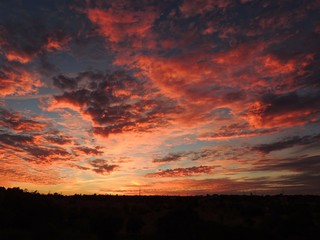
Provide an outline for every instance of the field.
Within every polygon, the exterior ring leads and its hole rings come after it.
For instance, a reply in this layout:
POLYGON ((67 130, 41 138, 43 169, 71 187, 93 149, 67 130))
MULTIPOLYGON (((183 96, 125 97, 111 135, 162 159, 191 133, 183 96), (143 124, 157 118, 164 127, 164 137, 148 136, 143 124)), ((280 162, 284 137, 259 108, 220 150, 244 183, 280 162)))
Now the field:
POLYGON ((240 239, 315 239, 320 233, 320 196, 295 195, 291 196, 284 195, 268 196, 244 195, 213 195, 188 197, 170 196, 121 196, 99 195, 81 195, 65 196, 58 194, 43 195, 36 192, 30 193, 17 188, 0 188, 0 239, 240 239))

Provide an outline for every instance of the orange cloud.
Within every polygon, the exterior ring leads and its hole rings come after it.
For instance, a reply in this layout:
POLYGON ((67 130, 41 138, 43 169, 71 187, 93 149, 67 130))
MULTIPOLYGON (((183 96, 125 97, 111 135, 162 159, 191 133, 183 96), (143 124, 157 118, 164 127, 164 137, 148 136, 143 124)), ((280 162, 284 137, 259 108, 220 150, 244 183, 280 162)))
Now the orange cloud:
POLYGON ((228 6, 231 2, 232 1, 227 0, 184 0, 182 5, 180 6, 180 10, 185 17, 191 17, 198 14, 204 14, 207 12, 215 10, 215 8, 224 8, 228 6))
POLYGON ((14 182, 34 184, 38 186, 41 185, 52 185, 64 183, 64 179, 59 172, 53 169, 35 168, 31 168, 30 163, 26 163, 15 155, 4 149, 0 149, 0 156, 2 160, 0 168, 0 182, 4 184, 10 185, 14 182))
POLYGON ((40 78, 38 74, 29 72, 21 67, 17 66, 15 66, 15 67, 8 71, 1 71, 1 66, 0 69, 0 96, 13 95, 11 94, 20 95, 24 95, 30 93, 35 93, 37 92, 37 88, 43 86, 43 82, 40 82, 40 78))
POLYGON ((35 120, 30 119, 17 112, 13 112, 3 108, 0 108, 0 122, 2 126, 2 127, 6 127, 16 132, 40 132, 45 130, 50 124, 46 123, 47 122, 42 122, 35 120))
POLYGON ((9 61, 17 61, 21 63, 28 63, 31 59, 31 57, 18 55, 15 53, 7 53, 6 56, 9 61))

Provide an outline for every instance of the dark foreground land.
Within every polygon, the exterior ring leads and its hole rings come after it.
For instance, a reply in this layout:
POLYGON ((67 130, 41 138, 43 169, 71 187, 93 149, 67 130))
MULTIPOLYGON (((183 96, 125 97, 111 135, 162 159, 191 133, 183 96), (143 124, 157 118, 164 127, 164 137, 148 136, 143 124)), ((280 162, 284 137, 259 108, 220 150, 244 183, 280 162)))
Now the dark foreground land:
POLYGON ((57 194, 41 195, 37 193, 27 193, 18 188, 6 189, 0 187, 0 239, 151 239, 285 239, 317 239, 320 235, 320 196, 287 196, 283 195, 271 196, 249 196, 219 195, 188 197, 148 196, 119 196, 97 195, 84 195, 64 196, 57 194))

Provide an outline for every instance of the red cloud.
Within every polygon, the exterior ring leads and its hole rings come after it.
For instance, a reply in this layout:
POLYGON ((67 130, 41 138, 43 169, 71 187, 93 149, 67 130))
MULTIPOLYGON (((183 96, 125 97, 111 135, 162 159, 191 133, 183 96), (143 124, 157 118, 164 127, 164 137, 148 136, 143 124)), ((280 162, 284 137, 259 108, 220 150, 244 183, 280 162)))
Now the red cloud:
POLYGON ((26 56, 22 56, 18 54, 14 53, 6 53, 6 56, 9 61, 17 61, 21 63, 26 63, 30 61, 31 59, 31 57, 26 56))
POLYGON ((52 170, 48 170, 42 169, 36 172, 28 167, 20 163, 17 164, 20 166, 10 166, 10 164, 3 163, 0 167, 0 181, 3 183, 9 182, 29 183, 39 185, 55 185, 64 183, 64 178, 56 171, 52 170))
POLYGON ((182 5, 180 6, 180 10, 185 17, 191 17, 198 14, 205 14, 206 12, 213 11, 220 8, 224 8, 228 6, 231 2, 232 1, 226 0, 184 0, 182 5))
POLYGON ((43 86, 43 83, 40 82, 39 75, 28 71, 20 65, 14 64, 9 64, 8 62, 7 66, 0 66, 0 96, 12 95, 13 94, 20 95, 24 95, 28 93, 33 93, 37 92, 37 88, 43 86))
MULTIPOLYGON (((252 103, 256 101, 262 91, 272 91, 284 93, 296 88, 295 76, 305 74, 302 70, 310 60, 305 56, 295 57, 288 61, 281 61, 266 50, 273 44, 283 40, 281 37, 269 40, 260 39, 237 43, 227 48, 217 48, 204 39, 197 35, 197 30, 191 26, 182 34, 178 35, 174 38, 169 39, 172 44, 167 45, 168 39, 162 39, 153 31, 155 15, 150 11, 145 19, 140 18, 140 11, 132 7, 130 0, 124 5, 117 5, 117 7, 104 10, 89 8, 88 13, 89 19, 98 26, 100 33, 105 37, 107 42, 112 42, 111 47, 116 53, 116 64, 129 66, 135 69, 140 69, 141 73, 136 75, 146 77, 166 96, 177 100, 181 108, 186 111, 170 116, 172 120, 181 123, 197 124, 202 121, 208 121, 208 112, 213 109, 228 108, 236 115, 249 109, 252 103), (173 46, 181 51, 177 54, 159 54, 160 49, 156 45, 133 47, 132 42, 138 39, 148 40, 156 38, 158 44, 165 47, 162 51, 166 52, 173 46), (197 43, 196 48, 191 48, 191 43, 197 43), (151 51, 150 54, 144 54, 145 51, 151 51), (125 31, 120 33, 121 26, 125 31), (186 40, 188 44, 181 44, 186 40), (125 46, 119 42, 126 42, 125 46), (148 17, 151 12, 152 17, 148 17)), ((210 12, 217 8, 223 9, 229 6, 229 2, 205 1, 196 1, 199 13, 210 12)), ((98 133, 106 132, 120 133, 124 128, 131 129, 137 127, 128 119, 128 125, 118 127, 113 125, 103 129, 97 127, 94 131, 98 133)), ((187 17, 189 9, 195 9, 193 1, 185 1, 180 9, 187 17)), ((237 31, 229 31, 234 26, 219 26, 220 38, 223 31, 234 36, 237 31)), ((119 90, 114 93, 119 96, 129 95, 128 91, 119 90)), ((183 29, 176 23, 170 22, 170 29, 183 29)), ((245 134, 249 136, 254 132, 245 134)))
POLYGON ((59 29, 50 29, 44 25, 42 27, 34 21, 31 16, 25 18, 23 23, 15 22, 10 22, 0 26, 0 45, 8 61, 15 61, 20 63, 25 64, 31 61, 36 57, 47 52, 55 50, 59 50, 66 49, 66 46, 71 39, 68 35, 59 29))
POLYGON ((152 26, 152 24, 155 18, 155 14, 147 10, 143 11, 122 8, 121 4, 114 3, 115 6, 110 7, 108 10, 102 10, 97 8, 93 9, 88 9, 88 16, 91 21, 96 24, 100 26, 100 33, 106 37, 109 41, 118 43, 124 41, 128 38, 141 38, 145 37, 146 33, 152 26))
POLYGON ((295 91, 283 94, 273 94, 265 95, 262 100, 258 102, 250 108, 246 115, 251 123, 256 126, 270 127, 275 126, 284 126, 289 127, 303 124, 316 121, 319 119, 319 90, 315 89, 314 91, 308 91, 304 93, 295 91))
MULTIPOLYGON (((0 122, 2 123, 2 127, 0 130, 0 146, 2 146, 1 154, 7 154, 14 155, 18 159, 23 159, 30 162, 34 162, 36 164, 50 165, 58 161, 68 161, 74 159, 74 156, 66 149, 62 147, 48 144, 48 140, 52 144, 52 138, 51 141, 46 138, 54 137, 47 129, 48 123, 32 120, 21 114, 1 108, 0 111, 0 122)), ((66 139, 62 135, 60 140, 66 139)))
POLYGON ((6 110, 8 109, 0 108, 0 122, 3 127, 6 127, 16 132, 40 132, 45 130, 50 124, 45 122, 41 122, 34 120, 28 118, 19 113, 10 111, 6 110))

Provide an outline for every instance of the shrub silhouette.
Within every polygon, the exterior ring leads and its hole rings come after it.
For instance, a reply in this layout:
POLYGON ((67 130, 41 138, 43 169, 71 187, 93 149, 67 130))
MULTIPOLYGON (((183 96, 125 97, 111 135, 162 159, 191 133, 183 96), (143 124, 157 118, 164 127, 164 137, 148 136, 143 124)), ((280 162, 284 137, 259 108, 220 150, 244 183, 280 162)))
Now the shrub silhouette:
POLYGON ((199 235, 201 235, 201 231, 202 221, 197 213, 193 209, 187 208, 183 208, 175 210, 171 210, 165 215, 158 220, 157 225, 157 232, 160 238, 173 239, 173 238, 178 239, 199 239, 199 235))
POLYGON ((131 234, 136 235, 140 233, 142 228, 144 225, 145 224, 141 216, 130 216, 127 222, 126 229, 127 233, 131 234))
POLYGON ((231 196, 223 195, 188 197, 142 196, 144 197, 132 196, 80 195, 68 196, 57 194, 42 195, 36 192, 31 193, 25 192, 18 188, 5 189, 0 187, 0 239, 62 239, 161 239, 239 239, 239 237, 247 239, 294 239, 316 239, 320 234, 320 196, 231 196))
POLYGON ((123 217, 111 211, 104 209, 100 209, 100 211, 93 214, 93 215, 90 221, 90 224, 92 231, 98 235, 99 239, 113 239, 116 237, 116 233, 119 231, 123 224, 123 217))

